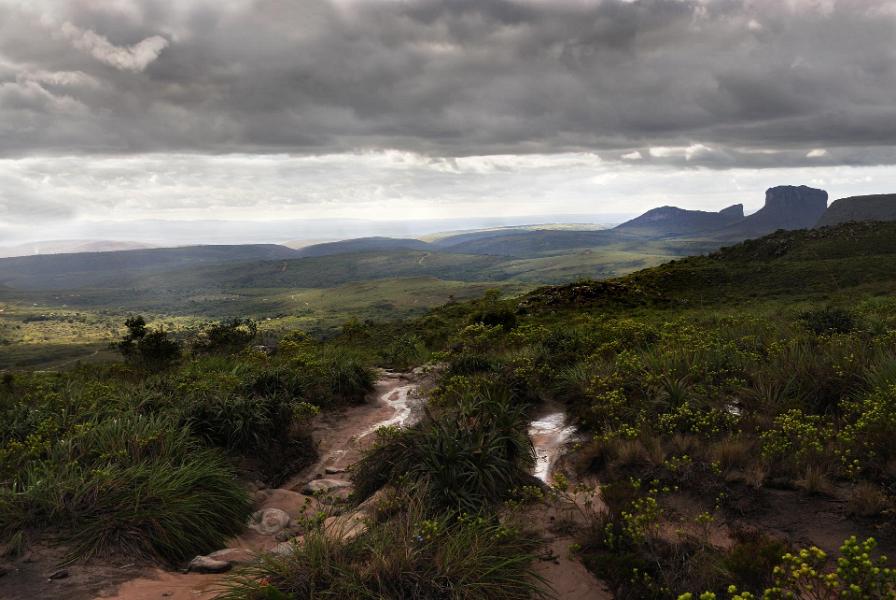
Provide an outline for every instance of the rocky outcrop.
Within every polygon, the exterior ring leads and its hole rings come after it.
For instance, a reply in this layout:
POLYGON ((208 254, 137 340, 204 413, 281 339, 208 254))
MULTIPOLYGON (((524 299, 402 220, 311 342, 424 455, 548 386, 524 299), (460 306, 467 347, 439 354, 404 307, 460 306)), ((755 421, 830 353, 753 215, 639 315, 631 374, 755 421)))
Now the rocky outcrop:
POLYGON ((257 559, 254 553, 244 548, 225 548, 204 556, 196 556, 189 564, 187 569, 189 572, 204 573, 221 573, 229 571, 232 567, 250 564, 257 559))
POLYGON ((303 486, 302 493, 309 495, 316 495, 325 494, 351 487, 351 482, 340 479, 322 478, 310 481, 303 486))
POLYGON ((742 204, 733 205, 718 212, 687 210, 671 206, 666 206, 650 210, 642 215, 615 228, 613 232, 656 239, 669 238, 686 238, 692 236, 701 240, 740 241, 751 238, 758 238, 780 229, 789 230, 812 228, 827 208, 827 191, 804 186, 777 186, 767 190, 763 209, 745 217, 742 204))
POLYGON ((683 209, 671 206, 666 206, 653 209, 638 217, 616 227, 613 231, 648 237, 662 237, 695 234, 718 229, 737 222, 744 218, 743 205, 737 204, 717 212, 713 212, 683 209))
POLYGON ((255 512, 250 518, 248 527, 259 534, 266 535, 273 535, 289 526, 291 519, 288 513, 281 509, 277 508, 267 508, 255 512))
POLYGON ((737 241, 764 236, 780 229, 787 230, 807 229, 813 227, 827 208, 827 200, 828 196, 826 191, 805 186, 777 186, 766 190, 765 204, 762 209, 729 226, 714 232, 711 237, 715 239, 737 241))
POLYGON ((832 226, 847 222, 876 221, 896 221, 896 194, 878 194, 843 198, 834 201, 817 222, 816 227, 832 226))

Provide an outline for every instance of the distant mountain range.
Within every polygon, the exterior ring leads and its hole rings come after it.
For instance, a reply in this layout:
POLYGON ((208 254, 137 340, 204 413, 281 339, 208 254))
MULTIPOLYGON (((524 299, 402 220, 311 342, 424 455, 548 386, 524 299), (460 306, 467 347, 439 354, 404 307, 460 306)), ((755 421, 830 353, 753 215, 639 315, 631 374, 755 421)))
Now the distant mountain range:
POLYGON ((152 248, 152 245, 129 241, 101 240, 50 240, 46 241, 33 242, 9 246, 0 247, 0 258, 49 254, 72 253, 106 252, 152 248))
MULTIPOLYGON (((188 246, 172 248, 118 249, 116 243, 128 247, 127 242, 83 242, 88 248, 110 250, 0 258, 0 285, 12 290, 54 290, 100 288, 130 289, 204 287, 263 287, 274 284, 287 287, 311 287, 386 277, 428 276, 459 281, 507 280, 553 282, 581 277, 609 277, 678 257, 712 252, 723 246, 782 230, 807 229, 850 221, 896 220, 896 194, 844 198, 827 207, 827 192, 804 186, 780 186, 767 189, 763 209, 746 216, 740 203, 717 212, 688 210, 670 206, 656 208, 613 228, 589 229, 582 225, 505 227, 427 236, 428 242, 417 238, 367 237, 316 244, 297 249, 275 244, 188 246)), ((60 242, 56 246, 46 245, 42 248, 77 248, 60 242)))
POLYGON ((434 240, 428 244, 413 239, 367 238, 309 246, 301 250, 309 256, 318 256, 375 250, 391 250, 408 249, 527 258, 560 254, 576 251, 620 246, 627 250, 634 250, 646 240, 664 240, 677 245, 698 241, 703 243, 700 249, 762 236, 780 229, 791 230, 813 227, 827 208, 827 195, 825 191, 804 186, 779 186, 767 190, 764 208, 745 217, 742 204, 738 204, 716 212, 689 210, 668 206, 653 209, 638 217, 613 228, 600 230, 528 229, 517 228, 464 232, 434 240))
POLYGON ((827 195, 825 191, 804 186, 777 186, 767 190, 764 208, 746 217, 741 204, 734 205, 717 213, 682 209, 674 207, 664 207, 652 210, 619 226, 614 230, 655 238, 697 237, 721 241, 739 241, 753 237, 759 237, 780 229, 789 230, 808 228, 815 224, 827 208, 827 195))
POLYGON ((190 267, 205 266, 225 263, 266 261, 298 257, 297 251, 282 246, 270 244, 266 245, 216 245, 101 252, 36 255, 0 259, 0 285, 12 288, 37 290, 70 289, 127 285, 129 281, 161 271, 167 272, 190 267))
POLYGON ((666 206, 653 209, 636 218, 617 226, 614 230, 647 237, 662 237, 691 234, 717 230, 744 220, 743 204, 737 204, 717 212, 712 212, 682 209, 674 206, 666 206))
POLYGON ((310 245, 297 250, 297 255, 303 257, 316 257, 361 252, 367 252, 401 250, 426 250, 430 248, 430 244, 421 240, 410 238, 370 237, 310 245))

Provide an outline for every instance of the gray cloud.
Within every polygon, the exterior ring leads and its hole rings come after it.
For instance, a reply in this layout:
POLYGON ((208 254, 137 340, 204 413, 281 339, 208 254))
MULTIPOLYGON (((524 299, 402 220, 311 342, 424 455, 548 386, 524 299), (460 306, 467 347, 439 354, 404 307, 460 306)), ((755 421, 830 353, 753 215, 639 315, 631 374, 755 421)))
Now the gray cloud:
POLYGON ((231 2, 158 0, 105 2, 36 0, 26 5, 0 0, 0 154, 10 157, 52 153, 318 153, 393 148, 436 156, 589 151, 615 161, 638 150, 643 164, 725 167, 893 164, 896 129, 896 2, 890 0, 415 0, 407 2, 384 0, 263 0, 231 2), (826 149, 823 156, 807 156, 814 149, 826 149))
POLYGON ((163 49, 167 47, 169 43, 166 38, 156 35, 148 37, 129 47, 119 47, 112 44, 104 37, 90 30, 82 30, 67 21, 60 27, 60 34, 71 42, 74 47, 91 55, 96 59, 101 62, 121 70, 136 72, 141 72, 152 62, 156 60, 163 49))

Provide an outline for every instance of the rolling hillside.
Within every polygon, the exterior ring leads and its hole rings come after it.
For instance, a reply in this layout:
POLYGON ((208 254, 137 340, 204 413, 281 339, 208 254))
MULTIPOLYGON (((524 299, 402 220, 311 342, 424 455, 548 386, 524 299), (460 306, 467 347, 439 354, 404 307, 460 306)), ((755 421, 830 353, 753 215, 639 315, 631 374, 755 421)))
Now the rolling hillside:
POLYGON ((672 206, 666 206, 650 210, 638 217, 616 227, 614 231, 647 237, 662 237, 697 234, 722 228, 744 220, 743 204, 737 204, 717 212, 713 212, 694 210, 687 210, 672 206))
POLYGON ((715 304, 732 300, 767 299, 781 296, 802 297, 849 295, 858 287, 870 294, 892 294, 896 288, 896 223, 862 222, 820 229, 777 232, 759 239, 746 241, 706 256, 691 257, 632 274, 620 280, 639 286, 659 299, 715 304))
POLYGON ((299 256, 306 257, 313 257, 366 252, 377 252, 401 250, 430 250, 430 244, 417 239, 381 237, 365 237, 318 244, 307 246, 298 250, 299 256))
POLYGON ((65 289, 88 287, 117 287, 135 278, 149 273, 200 265, 292 258, 298 255, 295 251, 280 245, 266 244, 262 245, 215 245, 104 252, 78 253, 30 256, 0 259, 0 285, 12 288, 40 290, 65 289))

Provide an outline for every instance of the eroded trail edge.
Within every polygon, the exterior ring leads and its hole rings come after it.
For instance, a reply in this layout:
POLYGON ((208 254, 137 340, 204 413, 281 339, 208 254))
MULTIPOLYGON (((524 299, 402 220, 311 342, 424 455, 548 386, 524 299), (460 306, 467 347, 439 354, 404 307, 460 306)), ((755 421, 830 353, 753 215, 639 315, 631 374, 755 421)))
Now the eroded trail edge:
MULTIPOLYGON (((323 492, 339 498, 350 494, 351 486, 347 471, 376 440, 375 431, 384 426, 406 427, 418 422, 422 411, 421 383, 427 378, 421 369, 408 373, 381 371, 368 403, 320 415, 313 424, 312 435, 317 445, 319 458, 314 464, 291 477, 284 485, 278 488, 258 489, 255 493, 257 510, 250 521, 246 532, 230 541, 228 547, 201 558, 212 569, 225 570, 250 561, 256 553, 285 551, 296 532, 292 525, 304 514, 317 509, 320 503, 314 495, 323 492)), ((192 572, 184 574, 158 569, 147 569, 134 578, 101 593, 99 597, 123 600, 145 600, 163 598, 174 600, 211 600, 219 594, 224 576, 220 574, 192 572)))

